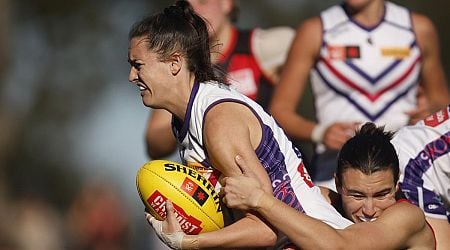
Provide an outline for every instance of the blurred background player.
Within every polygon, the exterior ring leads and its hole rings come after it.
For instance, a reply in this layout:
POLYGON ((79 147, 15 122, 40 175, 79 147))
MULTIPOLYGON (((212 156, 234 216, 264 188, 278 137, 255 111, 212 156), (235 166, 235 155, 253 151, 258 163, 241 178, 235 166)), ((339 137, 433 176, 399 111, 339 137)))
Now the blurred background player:
MULTIPOLYGON (((227 78, 231 85, 239 91, 257 102, 262 106, 266 108, 271 99, 274 84, 279 81, 279 76, 295 31, 289 27, 277 27, 266 29, 255 28, 250 30, 243 30, 234 25, 239 11, 238 2, 233 0, 188 0, 194 10, 207 21, 211 42, 215 44, 211 56, 212 62, 218 65, 228 74, 227 78)), ((150 158, 154 159, 167 157, 176 150, 176 141, 171 130, 171 116, 167 111, 160 109, 153 109, 148 121, 146 135, 147 152, 150 158)))
POLYGON ((437 249, 450 249, 450 143, 450 105, 422 121, 413 126, 408 126, 399 130, 392 141, 398 153, 400 162, 401 173, 399 185, 405 196, 414 204, 418 206, 424 211, 427 220, 431 225, 435 232, 437 240, 437 249))
POLYGON ((339 5, 333 6, 323 11, 319 16, 306 20, 298 29, 286 62, 281 79, 275 90, 271 105, 271 112, 292 139, 310 140, 316 144, 315 154, 312 160, 312 177, 315 184, 334 188, 333 174, 335 170, 338 150, 353 134, 358 125, 369 120, 379 125, 385 125, 388 130, 395 131, 404 126, 423 118, 450 102, 447 84, 440 61, 438 39, 434 26, 427 17, 411 12, 405 8, 384 0, 348 0, 339 5), (309 73, 315 101, 315 111, 317 123, 307 119, 296 113, 296 108, 303 95, 309 73), (417 96, 419 85, 423 91, 424 98, 428 101, 428 105, 418 106, 417 96))
POLYGON ((426 222, 423 212, 417 207, 403 199, 396 199, 397 182, 399 175, 399 161, 394 147, 391 143, 392 133, 384 131, 382 127, 377 127, 372 123, 366 123, 356 135, 346 142, 339 153, 336 180, 337 189, 339 194, 325 188, 323 194, 343 215, 355 223, 343 229, 337 230, 332 228, 320 221, 299 213, 275 199, 260 188, 257 179, 253 178, 253 173, 240 158, 236 158, 236 162, 242 169, 243 175, 224 178, 223 194, 225 194, 224 201, 228 206, 246 210, 250 209, 258 212, 271 223, 286 234, 294 243, 302 249, 435 249, 435 241, 432 229, 426 222))

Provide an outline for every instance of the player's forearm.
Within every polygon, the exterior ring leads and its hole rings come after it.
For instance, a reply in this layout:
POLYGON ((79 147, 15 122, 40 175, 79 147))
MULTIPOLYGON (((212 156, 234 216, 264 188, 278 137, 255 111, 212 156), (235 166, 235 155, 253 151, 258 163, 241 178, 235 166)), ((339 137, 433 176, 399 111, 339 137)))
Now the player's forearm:
POLYGON ((293 139, 304 140, 311 140, 312 132, 316 124, 313 122, 301 116, 294 112, 289 112, 280 107, 272 106, 271 109, 271 113, 280 124, 280 125, 285 131, 288 136, 293 139))
POLYGON ((151 159, 158 159, 166 157, 175 152, 176 148, 176 141, 171 131, 163 130, 155 130, 153 131, 148 131, 146 135, 146 147, 148 155, 151 159))
POLYGON ((270 223, 285 234, 287 235, 291 242, 303 249, 345 249, 345 240, 337 230, 322 222, 306 215, 292 208, 270 195, 264 194, 260 201, 256 210, 258 212, 270 223))
POLYGON ((255 217, 255 219, 246 217, 218 231, 209 232, 198 235, 199 249, 205 249, 212 248, 216 249, 221 248, 227 249, 232 248, 253 248, 270 247, 274 245, 276 241, 276 233, 271 228, 255 217))

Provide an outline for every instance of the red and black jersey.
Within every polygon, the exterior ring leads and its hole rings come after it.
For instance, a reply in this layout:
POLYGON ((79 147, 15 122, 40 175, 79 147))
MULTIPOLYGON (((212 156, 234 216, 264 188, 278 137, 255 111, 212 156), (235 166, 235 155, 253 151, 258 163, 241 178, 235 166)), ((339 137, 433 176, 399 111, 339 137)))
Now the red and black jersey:
POLYGON ((222 67, 227 73, 227 79, 229 83, 241 93, 256 101, 266 109, 268 105, 273 91, 273 83, 265 76, 256 59, 252 49, 253 30, 238 30, 233 27, 230 46, 224 52, 219 59, 218 65, 222 67))

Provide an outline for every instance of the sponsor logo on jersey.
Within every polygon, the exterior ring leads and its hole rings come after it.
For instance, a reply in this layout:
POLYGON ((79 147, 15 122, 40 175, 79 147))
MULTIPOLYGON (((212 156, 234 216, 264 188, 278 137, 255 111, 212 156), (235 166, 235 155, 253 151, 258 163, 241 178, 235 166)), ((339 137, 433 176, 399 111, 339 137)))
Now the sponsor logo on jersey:
POLYGON ((205 173, 209 173, 213 171, 213 169, 208 167, 203 166, 201 163, 197 162, 187 162, 187 166, 194 169, 198 172, 203 174, 205 173))
POLYGON ((314 186, 312 179, 308 173, 302 161, 301 163, 298 167, 297 170, 300 174, 302 179, 310 188, 314 186))
POLYGON ((209 195, 200 187, 194 182, 188 178, 187 179, 186 177, 181 186, 181 189, 191 196, 200 206, 203 206, 206 201, 209 197, 209 195))
POLYGON ((361 57, 360 54, 360 47, 358 46, 335 46, 329 45, 328 47, 327 45, 328 54, 330 59, 338 60, 357 59, 361 57))
MULTIPOLYGON (((199 234, 202 230, 201 221, 192 216, 188 215, 181 207, 174 203, 173 203, 175 215, 177 220, 179 223, 183 231, 188 234, 199 234)), ((160 215, 165 220, 167 213, 165 207, 166 202, 167 198, 158 191, 155 191, 147 200, 148 204, 153 208, 156 213, 160 215)))
POLYGON ((439 205, 435 204, 428 204, 428 209, 431 210, 435 210, 439 208, 439 205))
POLYGON ((380 49, 381 51, 381 55, 384 57, 389 57, 398 59, 402 59, 410 56, 411 52, 411 49, 408 47, 384 47, 380 49))
POLYGON ((449 119, 449 114, 447 110, 447 108, 445 108, 428 117, 424 120, 425 125, 429 126, 430 127, 435 127, 447 120, 449 119))

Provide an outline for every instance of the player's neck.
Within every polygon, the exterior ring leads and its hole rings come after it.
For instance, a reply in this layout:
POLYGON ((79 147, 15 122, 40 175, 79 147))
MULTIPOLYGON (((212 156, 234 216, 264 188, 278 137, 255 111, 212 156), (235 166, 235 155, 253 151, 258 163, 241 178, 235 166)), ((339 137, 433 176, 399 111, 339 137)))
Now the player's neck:
POLYGON ((384 15, 385 10, 385 6, 384 1, 372 1, 367 5, 358 9, 357 8, 353 8, 347 5, 346 8, 347 13, 357 22, 361 25, 367 27, 371 27, 378 24, 380 22, 384 15))

